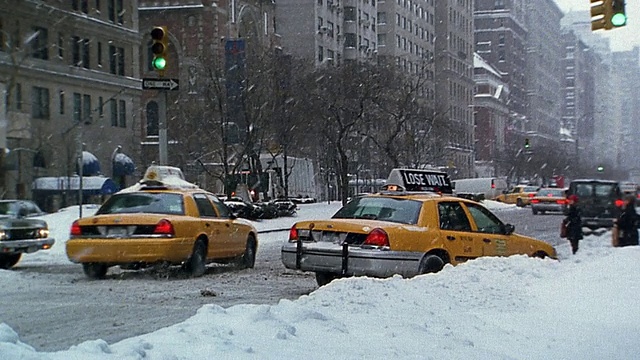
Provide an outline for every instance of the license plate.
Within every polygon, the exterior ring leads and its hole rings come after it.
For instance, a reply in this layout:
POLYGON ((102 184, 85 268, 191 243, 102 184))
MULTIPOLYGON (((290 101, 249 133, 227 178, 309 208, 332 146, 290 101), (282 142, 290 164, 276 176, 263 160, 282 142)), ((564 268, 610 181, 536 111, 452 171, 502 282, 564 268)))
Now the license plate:
POLYGON ((336 244, 340 244, 341 242, 340 235, 339 233, 331 232, 324 232, 322 236, 322 241, 327 242, 335 243, 336 244))
POLYGON ((109 227, 107 230, 107 235, 110 236, 124 236, 128 235, 128 232, 127 227, 109 227))

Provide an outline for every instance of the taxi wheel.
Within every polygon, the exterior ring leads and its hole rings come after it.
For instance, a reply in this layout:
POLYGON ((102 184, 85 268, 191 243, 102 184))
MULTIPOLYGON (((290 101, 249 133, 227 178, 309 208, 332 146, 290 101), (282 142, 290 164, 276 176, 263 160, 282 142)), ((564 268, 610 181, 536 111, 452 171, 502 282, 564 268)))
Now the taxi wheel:
POLYGON ((18 263, 21 258, 22 254, 23 253, 17 253, 15 254, 0 254, 0 269, 8 269, 12 267, 18 263))
POLYGON ((316 281, 318 285, 319 286, 323 286, 338 278, 338 275, 336 274, 331 273, 327 272, 317 272, 315 273, 316 277, 316 281))
POLYGON ((256 257, 256 243, 254 235, 250 235, 247 240, 246 247, 245 251, 240 259, 239 265, 243 268, 254 268, 256 257))
POLYGON ((522 199, 520 198, 519 197, 516 201, 516 205, 519 207, 524 207, 524 204, 522 199))
POLYGON ((198 277, 202 276, 205 272, 206 260, 206 243, 202 240, 197 240, 194 246, 193 252, 187 263, 186 270, 194 277, 198 277))
POLYGON ((107 265, 99 263, 83 263, 83 270, 86 276, 92 279, 102 279, 104 278, 106 274, 108 269, 107 265))
POLYGON ((538 210, 534 209, 532 209, 532 213, 533 215, 537 215, 538 214, 538 210))
POLYGON ((435 255, 427 255, 421 260, 419 270, 419 274, 435 273, 440 271, 444 267, 445 263, 439 256, 435 255))

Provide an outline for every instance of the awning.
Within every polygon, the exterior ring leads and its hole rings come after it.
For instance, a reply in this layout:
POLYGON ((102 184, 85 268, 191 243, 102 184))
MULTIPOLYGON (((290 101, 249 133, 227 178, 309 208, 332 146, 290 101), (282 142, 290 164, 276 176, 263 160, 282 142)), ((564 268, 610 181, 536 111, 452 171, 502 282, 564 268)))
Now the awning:
POLYGON ((132 159, 126 155, 122 153, 115 153, 113 160, 113 176, 115 177, 132 175, 135 171, 135 165, 132 159))
POLYGON ((94 176, 100 174, 100 163, 95 155, 87 151, 82 151, 82 176, 94 176))
MULTIPOLYGON (((53 194, 70 191, 78 191, 80 187, 80 179, 77 175, 72 177, 46 177, 36 178, 31 185, 34 192, 53 194)), ((87 176, 82 178, 82 187, 84 195, 106 195, 115 193, 118 189, 118 187, 112 179, 101 176, 87 176)))

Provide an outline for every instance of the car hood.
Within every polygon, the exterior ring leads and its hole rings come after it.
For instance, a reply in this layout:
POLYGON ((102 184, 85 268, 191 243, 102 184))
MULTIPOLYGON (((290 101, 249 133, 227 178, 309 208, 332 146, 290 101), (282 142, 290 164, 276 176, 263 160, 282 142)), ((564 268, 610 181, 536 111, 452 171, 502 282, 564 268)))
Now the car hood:
POLYGON ((20 218, 20 219, 8 217, 3 217, 5 218, 0 218, 0 229, 19 228, 34 228, 38 227, 40 228, 47 227, 47 223, 43 220, 28 218, 20 218))

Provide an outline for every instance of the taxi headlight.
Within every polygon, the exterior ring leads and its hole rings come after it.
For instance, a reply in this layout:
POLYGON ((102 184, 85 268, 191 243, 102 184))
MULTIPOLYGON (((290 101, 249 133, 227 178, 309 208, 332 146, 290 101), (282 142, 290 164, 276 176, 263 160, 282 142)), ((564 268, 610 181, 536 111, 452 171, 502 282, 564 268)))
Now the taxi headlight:
POLYGON ((36 237, 39 238, 47 238, 49 235, 49 230, 46 228, 41 228, 36 231, 36 237))

